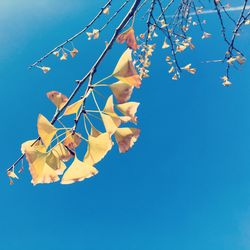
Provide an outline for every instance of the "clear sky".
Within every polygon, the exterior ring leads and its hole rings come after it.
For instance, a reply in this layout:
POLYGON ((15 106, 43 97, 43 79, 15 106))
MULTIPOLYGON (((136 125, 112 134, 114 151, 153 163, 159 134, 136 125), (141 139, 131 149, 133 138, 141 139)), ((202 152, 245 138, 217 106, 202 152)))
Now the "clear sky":
MULTIPOLYGON (((44 63, 52 67, 52 71, 46 75, 38 70, 28 70, 27 66, 49 49, 81 29, 103 4, 103 0, 82 1, 50 0, 35 1, 31 0, 1 0, 0 5, 0 66, 1 118, 0 129, 1 133, 0 214, 0 250, 64 250, 68 249, 105 250, 246 250, 250 250, 250 170, 249 61, 239 70, 233 71, 231 88, 222 87, 220 77, 224 75, 224 68, 217 64, 202 64, 201 61, 222 58, 224 49, 219 30, 216 26, 216 16, 209 15, 206 30, 214 35, 210 40, 194 40, 197 49, 180 60, 182 65, 192 62, 198 69, 196 76, 185 74, 180 81, 173 82, 167 73, 168 68, 164 60, 166 53, 158 48, 152 61, 151 78, 144 81, 140 90, 134 93, 133 100, 141 102, 138 114, 142 134, 136 146, 126 154, 120 155, 115 148, 98 166, 99 174, 88 181, 66 186, 58 184, 32 186, 27 168, 15 185, 9 186, 5 171, 20 154, 19 148, 22 142, 37 136, 36 123, 38 112, 51 118, 53 112, 52 107, 45 94, 51 90, 58 90, 68 95, 74 86, 74 80, 82 77, 103 48, 104 41, 110 37, 111 31, 106 31, 99 41, 88 42, 85 35, 74 41, 80 52, 75 59, 62 63, 53 58, 44 63)), ((102 77, 109 74, 121 54, 125 49, 125 45, 116 45, 98 73, 102 77)), ((246 56, 250 56, 249 49, 250 32, 247 26, 239 44, 240 48, 245 48, 246 56)), ((197 28, 194 34, 198 39, 201 35, 197 28)), ((137 30, 143 30, 142 23, 137 26, 137 30)))

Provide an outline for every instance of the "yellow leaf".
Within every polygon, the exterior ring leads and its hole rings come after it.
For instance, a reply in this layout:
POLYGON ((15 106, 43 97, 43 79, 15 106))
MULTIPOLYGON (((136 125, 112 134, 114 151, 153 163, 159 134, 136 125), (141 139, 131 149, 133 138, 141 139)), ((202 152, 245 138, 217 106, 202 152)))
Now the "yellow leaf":
POLYGON ((50 145, 51 141, 56 133, 57 129, 42 115, 40 114, 38 118, 37 129, 38 127, 38 133, 44 145, 47 147, 50 145))
POLYGON ((137 117, 135 115, 137 111, 138 107, 140 103, 136 102, 126 102, 128 103, 119 104, 118 103, 117 108, 123 115, 128 116, 130 117, 132 122, 137 123, 137 117))
POLYGON ((55 91, 51 91, 47 93, 47 96, 54 105, 59 109, 63 107, 68 100, 68 98, 64 95, 62 93, 55 91))
POLYGON ((89 178, 97 174, 98 172, 98 170, 92 166, 87 164, 86 163, 81 161, 75 156, 75 158, 73 162, 69 168, 67 170, 63 176, 61 182, 61 184, 71 184, 77 182, 83 181, 84 179, 89 178))
POLYGON ((12 178, 19 179, 19 178, 12 169, 11 171, 7 171, 7 173, 8 177, 12 178))
POLYGON ((86 154, 84 158, 84 161, 86 164, 93 165, 99 162, 107 153, 112 147, 113 145, 113 143, 111 139, 110 134, 106 132, 107 133, 103 133, 96 137, 89 135, 88 142, 88 148, 86 154))
POLYGON ((162 48, 163 49, 169 48, 171 46, 166 42, 166 38, 163 43, 162 48))
POLYGON ((104 9, 103 10, 103 14, 108 15, 110 10, 110 7, 108 6, 104 9))
POLYGON ((137 50, 138 45, 137 44, 135 36, 134 30, 131 26, 129 29, 118 35, 117 40, 118 43, 124 43, 126 41, 127 46, 132 49, 135 50, 137 50))
POLYGON ((129 84, 119 81, 115 83, 110 85, 110 87, 114 95, 118 102, 118 103, 122 103, 127 102, 130 98, 132 94, 132 93, 134 87, 129 85, 129 84))
POLYGON ((134 86, 138 88, 139 88, 141 84, 141 80, 133 64, 132 59, 132 51, 131 49, 127 49, 123 54, 119 60, 115 69, 113 73, 113 76, 117 78, 119 80, 130 85, 130 86, 134 86))
POLYGON ((74 114, 76 114, 82 105, 83 104, 83 100, 82 99, 72 104, 67 107, 64 113, 64 116, 74 114))
POLYGON ((50 67, 42 66, 44 67, 40 67, 43 72, 44 74, 45 72, 45 74, 51 70, 51 68, 50 67))
POLYGON ((70 52, 72 58, 73 58, 77 55, 79 51, 75 48, 71 51, 70 52))
POLYGON ((27 141, 23 143, 22 142, 21 149, 22 154, 24 154, 26 149, 30 149, 33 148, 33 149, 38 151, 42 153, 46 153, 46 147, 43 145, 42 144, 40 140, 36 141, 37 140, 31 140, 27 141))
POLYGON ((29 170, 31 174, 32 178, 32 183, 35 185, 41 183, 50 183, 58 181, 59 179, 58 175, 62 174, 66 167, 62 161, 56 156, 55 156, 53 152, 47 153, 43 153, 31 147, 25 149, 25 153, 27 160, 29 164, 29 170))
POLYGON ((120 153, 124 153, 128 151, 134 144, 137 140, 140 134, 140 130, 136 128, 118 128, 116 132, 115 133, 115 138, 119 147, 119 151, 120 153))
POLYGON ((56 156, 61 160, 65 162, 72 158, 74 156, 62 143, 58 143, 57 145, 53 147, 52 151, 54 154, 56 156))
POLYGON ((65 137, 66 139, 64 141, 64 145, 71 149, 73 149, 73 150, 80 145, 81 141, 81 137, 80 134, 76 133, 72 134, 72 131, 67 131, 65 137))
POLYGON ((65 52, 63 52, 63 54, 60 58, 60 60, 67 60, 68 54, 65 52))
POLYGON ((65 164, 64 164, 56 154, 53 153, 55 152, 51 152, 47 154, 46 159, 46 163, 51 169, 55 170, 55 174, 60 175, 62 175, 64 171, 66 168, 65 164))

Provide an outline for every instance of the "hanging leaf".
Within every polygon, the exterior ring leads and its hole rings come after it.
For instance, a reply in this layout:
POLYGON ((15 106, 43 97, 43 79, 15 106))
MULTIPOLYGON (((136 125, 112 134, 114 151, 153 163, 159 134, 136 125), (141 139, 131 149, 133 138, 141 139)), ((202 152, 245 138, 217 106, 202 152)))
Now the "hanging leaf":
POLYGON ((98 136, 94 137, 90 135, 89 134, 88 143, 88 148, 84 158, 84 161, 86 164, 93 165, 99 162, 107 153, 112 147, 113 145, 113 143, 111 139, 110 134, 106 132, 107 133, 103 133, 98 136))
POLYGON ((72 131, 67 131, 65 137, 66 139, 64 141, 64 145, 68 147, 70 149, 76 150, 74 149, 79 146, 81 142, 81 135, 77 133, 73 133, 72 135, 72 131))
POLYGON ((135 34, 133 27, 130 28, 122 33, 118 35, 117 40, 118 43, 124 43, 126 41, 127 46, 132 49, 135 50, 137 50, 138 46, 136 41, 135 34))
POLYGON ((83 100, 82 99, 72 104, 67 107, 64 113, 64 117, 65 116, 73 114, 76 114, 79 110, 83 103, 83 100))
POLYGON ((72 58, 73 58, 77 55, 79 51, 75 48, 71 51, 70 52, 72 58))
POLYGON ((40 114, 38 118, 37 126, 38 130, 38 133, 42 141, 46 147, 46 148, 50 145, 51 141, 56 133, 57 131, 57 130, 44 116, 40 114))
POLYGON ((66 96, 59 92, 55 91, 51 91, 47 93, 47 96, 54 105, 59 109, 63 107, 68 100, 68 98, 66 96))
POLYGON ((141 84, 141 80, 133 64, 132 59, 132 51, 131 49, 127 49, 123 54, 119 60, 113 73, 113 76, 117 78, 119 80, 130 85, 130 86, 134 86, 138 88, 139 88, 141 84))
POLYGON ((116 106, 119 111, 126 116, 129 116, 130 117, 132 122, 137 123, 137 117, 135 115, 137 111, 138 107, 141 104, 137 102, 126 102, 128 103, 119 104, 116 106))
POLYGON ((86 163, 81 161, 75 156, 75 158, 73 162, 69 168, 67 170, 63 176, 61 182, 61 184, 71 184, 73 183, 82 181, 87 178, 90 178, 98 173, 98 170, 92 166, 87 164, 86 163))
POLYGON ((119 146, 119 151, 120 153, 124 153, 128 151, 134 144, 137 140, 140 134, 140 130, 136 128, 118 128, 116 132, 115 133, 115 137, 116 141, 119 146))
POLYGON ((54 147, 53 147, 52 151, 55 156, 56 156, 61 160, 65 162, 66 162, 73 157, 75 156, 60 142, 54 147))
POLYGON ((129 84, 119 81, 115 83, 108 86, 111 88, 111 89, 114 95, 118 102, 118 103, 122 103, 127 102, 130 98, 132 94, 133 90, 134 87, 129 85, 129 84))

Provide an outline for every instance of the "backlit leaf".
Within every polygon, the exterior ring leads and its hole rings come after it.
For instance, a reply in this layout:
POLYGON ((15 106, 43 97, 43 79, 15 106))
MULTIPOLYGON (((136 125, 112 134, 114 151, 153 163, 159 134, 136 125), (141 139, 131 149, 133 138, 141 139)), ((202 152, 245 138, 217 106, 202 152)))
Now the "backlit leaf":
POLYGON ((50 144, 52 139, 56 133, 57 129, 42 115, 40 114, 38 118, 37 126, 38 130, 38 133, 42 141, 47 148, 50 144))

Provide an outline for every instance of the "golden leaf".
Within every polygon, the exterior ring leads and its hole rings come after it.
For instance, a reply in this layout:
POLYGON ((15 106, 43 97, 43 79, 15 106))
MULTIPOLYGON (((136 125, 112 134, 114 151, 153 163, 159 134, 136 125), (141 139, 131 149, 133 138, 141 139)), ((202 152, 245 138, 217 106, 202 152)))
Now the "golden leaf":
POLYGON ((44 72, 42 73, 46 73, 45 74, 51 70, 51 68, 49 67, 43 66, 39 68, 44 72))
POLYGON ((40 114, 38 118, 37 126, 38 130, 38 133, 43 143, 46 147, 46 148, 50 145, 51 141, 56 133, 57 131, 57 130, 44 116, 40 114))
POLYGON ((81 137, 80 134, 76 133, 73 133, 72 135, 72 131, 67 131, 65 136, 64 145, 68 147, 69 149, 73 149, 73 150, 80 145, 81 141, 81 137))
POLYGON ((103 10, 103 14, 108 15, 110 10, 110 7, 108 6, 104 9, 103 10))
POLYGON ((8 177, 12 178, 19 179, 19 178, 15 173, 13 170, 11 170, 7 171, 7 173, 8 177))
POLYGON ((75 155, 75 158, 72 164, 71 165, 64 174, 61 181, 61 184, 71 184, 77 182, 83 181, 84 179, 89 178, 97 174, 98 172, 98 170, 91 165, 85 164, 87 163, 80 161, 75 155))
POLYGON ((122 103, 127 102, 130 98, 132 94, 133 88, 135 87, 128 85, 130 84, 124 83, 121 81, 119 81, 109 86, 118 102, 118 103, 122 103))
POLYGON ((133 64, 132 59, 132 51, 131 49, 127 49, 123 54, 119 60, 113 73, 113 76, 120 80, 121 81, 130 85, 130 86, 134 86, 138 88, 139 88, 141 84, 141 80, 133 64))
POLYGON ((88 143, 88 148, 84 158, 84 161, 86 164, 93 165, 99 162, 107 153, 112 147, 113 145, 110 135, 108 132, 106 132, 94 137, 90 135, 89 134, 88 143))
POLYGON ((64 116, 74 114, 76 114, 82 105, 83 104, 83 100, 82 99, 72 104, 67 107, 64 113, 64 116))
POLYGON ((135 50, 137 50, 138 45, 137 44, 135 36, 134 30, 131 26, 130 28, 117 36, 117 40, 115 40, 119 43, 124 43, 126 41, 127 46, 132 49, 135 50))
POLYGON ((65 52, 63 52, 63 54, 60 58, 60 60, 67 60, 68 54, 65 52))
POLYGON ((47 96, 54 105, 59 109, 63 107, 68 100, 68 98, 64 95, 62 93, 55 91, 51 91, 47 93, 47 96))
POLYGON ((70 52, 72 58, 73 58, 77 55, 79 51, 75 48, 71 51, 70 52))
POLYGON ((134 144, 137 140, 140 134, 140 130, 136 128, 118 128, 116 132, 115 133, 115 138, 117 143, 119 147, 119 151, 120 153, 124 153, 128 151, 134 144))
POLYGON ((119 104, 116 106, 117 108, 123 115, 128 116, 130 117, 132 122, 137 123, 137 117, 135 115, 137 111, 138 107, 140 103, 136 102, 126 102, 128 103, 119 104))
POLYGON ((54 154, 55 155, 61 160, 65 162, 72 158, 74 156, 62 143, 58 143, 57 145, 53 147, 52 151, 54 154))

